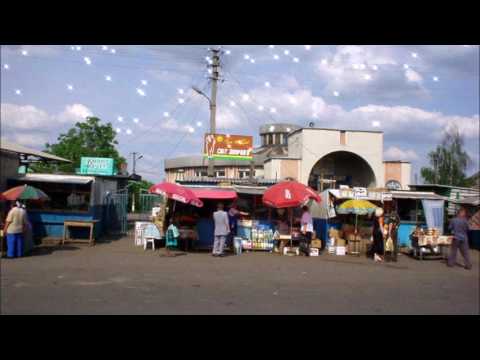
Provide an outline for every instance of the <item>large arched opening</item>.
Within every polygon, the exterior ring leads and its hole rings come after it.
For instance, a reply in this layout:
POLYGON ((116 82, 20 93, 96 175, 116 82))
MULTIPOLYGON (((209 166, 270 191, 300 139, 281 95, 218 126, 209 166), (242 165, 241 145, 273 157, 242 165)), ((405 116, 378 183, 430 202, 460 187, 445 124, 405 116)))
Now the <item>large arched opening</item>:
POLYGON ((309 186, 319 191, 329 188, 337 188, 341 185, 347 185, 351 187, 376 187, 376 178, 374 172, 368 162, 358 155, 354 153, 346 151, 337 151, 328 154, 320 159, 313 167, 310 173, 308 182, 309 186))

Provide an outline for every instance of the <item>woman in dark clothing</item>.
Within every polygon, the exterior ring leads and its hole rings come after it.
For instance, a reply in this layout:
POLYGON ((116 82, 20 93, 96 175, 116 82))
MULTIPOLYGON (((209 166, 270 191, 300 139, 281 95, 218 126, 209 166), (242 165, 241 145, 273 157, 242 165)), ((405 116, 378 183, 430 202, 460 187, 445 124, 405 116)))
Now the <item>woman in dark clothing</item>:
POLYGON ((388 261, 396 262, 397 260, 398 248, 398 230, 400 223, 400 219, 396 211, 392 211, 389 215, 387 219, 388 231, 388 238, 389 236, 392 240, 393 244, 393 249, 389 253, 387 260, 388 261))
POLYGON ((375 216, 373 226, 373 248, 374 260, 379 262, 383 262, 384 250, 384 226, 383 209, 377 208, 375 212, 375 216))

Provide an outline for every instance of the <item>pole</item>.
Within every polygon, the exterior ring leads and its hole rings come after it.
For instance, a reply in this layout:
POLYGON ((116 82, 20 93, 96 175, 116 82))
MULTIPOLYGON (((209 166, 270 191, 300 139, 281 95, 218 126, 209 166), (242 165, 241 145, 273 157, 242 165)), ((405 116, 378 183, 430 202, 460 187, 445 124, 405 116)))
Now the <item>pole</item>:
POLYGON ((134 152, 132 154, 133 158, 132 167, 132 174, 135 174, 136 166, 136 154, 138 153, 134 152))
MULTIPOLYGON (((219 74, 220 60, 219 56, 220 50, 216 49, 211 49, 212 55, 212 65, 211 63, 212 71, 212 75, 210 78, 212 82, 211 88, 210 107, 210 134, 215 135, 216 131, 216 106, 217 86, 217 82, 219 78, 219 74)), ((213 157, 209 157, 208 162, 208 177, 214 177, 214 161, 213 157)))

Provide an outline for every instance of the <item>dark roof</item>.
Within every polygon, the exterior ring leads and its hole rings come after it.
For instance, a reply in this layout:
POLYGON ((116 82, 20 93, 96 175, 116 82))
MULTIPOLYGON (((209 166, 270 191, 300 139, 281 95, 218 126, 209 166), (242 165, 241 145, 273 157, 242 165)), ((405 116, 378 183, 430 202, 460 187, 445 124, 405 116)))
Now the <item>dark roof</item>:
POLYGON ((437 188, 454 189, 467 190, 471 190, 478 191, 478 189, 465 187, 454 186, 435 184, 411 184, 413 185, 409 185, 409 187, 414 188, 437 188))

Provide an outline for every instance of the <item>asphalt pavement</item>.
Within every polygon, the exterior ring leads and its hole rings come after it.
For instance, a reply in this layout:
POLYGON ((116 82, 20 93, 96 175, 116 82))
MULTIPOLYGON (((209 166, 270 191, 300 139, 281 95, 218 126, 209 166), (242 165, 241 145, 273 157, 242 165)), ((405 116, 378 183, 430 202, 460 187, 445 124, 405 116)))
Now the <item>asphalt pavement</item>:
POLYGON ((173 257, 166 257, 163 250, 155 251, 135 247, 133 239, 127 237, 90 247, 73 245, 42 247, 36 250, 35 255, 17 259, 1 259, 1 314, 377 314, 480 314, 479 273, 479 251, 471 250, 474 267, 469 271, 460 266, 451 269, 441 260, 416 260, 402 254, 397 263, 376 263, 364 257, 322 255, 318 257, 292 257, 257 252, 215 259, 207 253, 180 253, 173 257))

